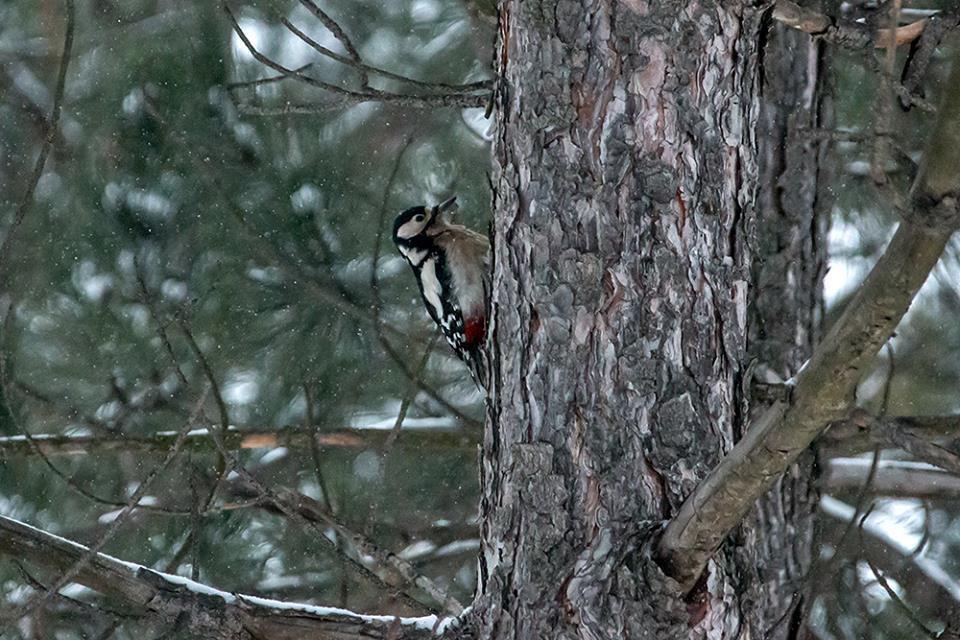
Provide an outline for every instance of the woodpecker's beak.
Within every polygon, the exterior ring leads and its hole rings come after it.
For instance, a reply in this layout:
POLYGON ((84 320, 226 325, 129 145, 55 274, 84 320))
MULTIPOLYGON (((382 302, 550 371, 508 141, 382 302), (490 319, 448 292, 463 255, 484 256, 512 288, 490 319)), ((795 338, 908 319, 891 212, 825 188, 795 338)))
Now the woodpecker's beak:
POLYGON ((434 224, 439 218, 448 213, 452 213, 457 210, 456 197, 453 197, 434 207, 428 209, 428 221, 424 228, 428 228, 434 224))
POLYGON ((454 196, 445 201, 436 207, 437 214, 451 213, 455 212, 458 208, 456 201, 456 197, 454 196))

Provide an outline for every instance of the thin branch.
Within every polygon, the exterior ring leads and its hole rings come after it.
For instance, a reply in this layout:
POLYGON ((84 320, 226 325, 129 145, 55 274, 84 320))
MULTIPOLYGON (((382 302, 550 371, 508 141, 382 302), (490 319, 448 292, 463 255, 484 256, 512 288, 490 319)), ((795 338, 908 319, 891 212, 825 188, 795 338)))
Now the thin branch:
POLYGON ((388 455, 396 441, 399 439, 409 407, 413 400, 418 389, 420 380, 435 346, 440 336, 438 331, 427 344, 420 361, 415 370, 414 375, 410 382, 410 390, 407 396, 403 398, 398 414, 390 433, 382 447, 382 455, 384 458, 388 455))
POLYGON ((27 184, 27 188, 21 198, 17 207, 13 222, 8 229, 0 249, 0 291, 5 290, 6 265, 15 237, 27 214, 33 199, 33 195, 41 177, 48 158, 52 151, 57 134, 62 108, 66 75, 71 56, 71 52, 74 38, 75 18, 75 9, 73 0, 65 0, 66 23, 63 48, 60 60, 51 114, 47 122, 47 132, 38 157, 27 184))
MULTIPOLYGON (((253 492, 257 493, 287 516, 306 521, 315 527, 314 520, 322 522, 351 544, 360 554, 372 558, 378 565, 392 569, 408 583, 417 586, 439 603, 451 614, 459 616, 464 607, 430 579, 420 574, 413 565, 395 554, 381 549, 365 536, 349 528, 344 522, 324 508, 317 502, 297 492, 286 489, 269 490, 242 468, 235 468, 253 492), (302 516, 303 509, 309 509, 312 518, 307 519, 302 516)), ((250 495, 248 490, 242 495, 250 495)))
POLYGON ((392 168, 384 187, 380 204, 377 227, 377 231, 373 239, 370 279, 370 287, 373 299, 372 311, 374 327, 380 341, 385 341, 382 332, 382 298, 380 293, 379 276, 379 265, 383 238, 385 234, 389 202, 403 159, 413 142, 413 137, 408 137, 403 143, 396 155, 392 168))
POLYGON ((482 81, 465 84, 452 84, 420 81, 363 63, 359 58, 355 59, 337 53, 322 45, 303 32, 290 22, 287 18, 283 17, 280 21, 287 29, 301 40, 320 54, 328 58, 364 73, 373 73, 386 78, 402 82, 425 89, 445 91, 451 93, 470 93, 482 90, 489 90, 492 85, 491 81, 482 81))
POLYGON ((425 369, 438 338, 441 335, 437 332, 426 347, 412 379, 411 378, 409 392, 403 397, 397 416, 388 436, 383 443, 380 450, 380 478, 381 490, 374 492, 370 502, 365 533, 369 534, 373 519, 380 507, 380 501, 385 493, 382 486, 386 479, 386 466, 394 445, 399 438, 410 406, 418 391, 419 382, 425 369))
MULTIPOLYGON (((960 13, 945 17, 937 15, 930 17, 928 23, 919 39, 912 44, 902 73, 901 83, 909 95, 916 95, 920 90, 921 85, 937 48, 947 31, 956 28, 960 22, 960 13)), ((901 105, 905 108, 911 107, 911 101, 901 98, 901 105)))
POLYGON ((121 560, 0 515, 0 553, 21 559, 50 570, 63 571, 87 559, 75 577, 75 581, 105 595, 119 599, 170 623, 183 615, 192 634, 214 640, 235 640, 242 637, 269 638, 284 640, 306 637, 327 637, 349 640, 389 639, 418 640, 438 635, 457 622, 452 618, 439 619, 435 615, 413 618, 379 615, 364 615, 341 609, 278 601, 219 590, 194 581, 121 560))
POLYGON ((351 103, 341 100, 333 100, 322 103, 312 103, 308 104, 287 102, 280 106, 268 107, 242 102, 235 102, 238 111, 245 115, 264 117, 272 117, 284 115, 314 115, 343 109, 351 103))
MULTIPOLYGON (((318 531, 322 540, 334 548, 338 549, 315 524, 304 519, 297 514, 295 506, 265 486, 246 469, 234 453, 228 450, 223 443, 223 435, 229 425, 229 418, 212 368, 184 322, 181 326, 198 359, 221 409, 222 428, 211 430, 211 436, 224 462, 219 478, 224 478, 226 470, 232 470, 253 487, 260 497, 271 502, 286 515, 301 522, 306 522, 309 527, 318 531)), ((327 524, 365 555, 373 558, 382 567, 389 567, 398 573, 404 580, 415 585, 427 593, 451 613, 459 615, 464 607, 426 576, 418 574, 413 567, 393 554, 382 551, 371 541, 352 531, 330 513, 328 517, 327 524)), ((389 585, 361 564, 353 562, 353 568, 361 575, 372 579, 383 587, 389 589, 389 585)), ((418 605, 417 601, 407 598, 411 605, 418 605)))
POLYGON ((881 586, 890 598, 905 614, 910 621, 916 626, 921 629, 926 636, 934 640, 937 640, 938 635, 926 627, 926 625, 921 621, 907 604, 903 601, 870 559, 864 558, 876 579, 881 586))
POLYGON ((874 436, 902 449, 908 452, 916 459, 938 467, 956 475, 960 477, 960 455, 936 444, 919 437, 902 428, 894 421, 877 420, 873 424, 871 430, 874 436))
POLYGON ((911 194, 913 213, 901 222, 888 247, 796 379, 790 402, 776 402, 762 412, 746 434, 696 488, 666 528, 657 546, 660 566, 687 590, 693 586, 710 557, 757 500, 831 422, 845 418, 852 408, 856 386, 877 352, 888 340, 938 260, 958 224, 957 203, 952 195, 960 189, 960 58, 958 55, 946 86, 944 103, 929 141, 911 194))
MULTIPOLYGON (((163 451, 168 449, 178 436, 176 431, 160 431, 148 436, 124 435, 85 435, 39 434, 0 437, 0 457, 19 455, 82 455, 111 451, 133 453, 143 451, 163 451)), ((479 428, 453 427, 446 419, 406 426, 401 444, 421 453, 444 451, 469 451, 481 441, 479 428)), ((242 428, 230 427, 223 436, 224 446, 230 450, 288 448, 308 448, 314 429, 294 426, 279 426, 259 428, 242 428)), ((347 428, 319 431, 315 435, 318 446, 325 449, 347 449, 358 450, 382 448, 391 431, 379 426, 375 428, 347 428)), ((196 427, 188 433, 183 448, 190 451, 210 451, 212 446, 208 427, 196 427)), ((108 505, 118 505, 108 501, 108 505)))
POLYGON ((304 428, 310 433, 309 442, 315 477, 323 499, 329 510, 335 512, 331 495, 322 472, 320 444, 320 433, 315 421, 312 390, 308 383, 302 384, 305 400, 304 428))
MULTIPOLYGON (((257 87, 280 82, 289 78, 287 75, 279 75, 253 80, 232 82, 225 85, 227 90, 233 90, 242 88, 257 87)), ((293 70, 297 73, 301 73, 313 66, 313 63, 308 63, 293 70)))
MULTIPOLYGON (((361 58, 358 51, 347 34, 336 21, 320 8, 316 3, 311 0, 300 0, 301 4, 311 12, 337 40, 341 43, 352 61, 357 64, 361 63, 361 58)), ((361 77, 361 85, 367 86, 367 76, 362 74, 361 77)))
MULTIPOLYGON (((960 478, 927 463, 907 460, 888 460, 881 460, 876 470, 869 490, 872 495, 895 497, 925 499, 954 500, 960 498, 960 478)), ((833 495, 861 488, 870 472, 871 461, 861 457, 855 458, 842 457, 829 460, 822 480, 823 489, 833 495)))
MULTIPOLYGON (((869 517, 862 519, 861 530, 867 536, 873 539, 891 551, 905 558, 932 583, 951 599, 960 603, 960 583, 933 560, 923 555, 911 557, 912 550, 902 532, 879 524, 869 517)), ((821 512, 830 517, 845 523, 852 519, 854 512, 853 507, 831 496, 823 496, 819 505, 821 512)))
MULTIPOLYGON (((184 425, 178 434, 177 438, 161 462, 151 469, 133 492, 126 504, 113 520, 97 541, 86 550, 83 555, 67 568, 63 572, 43 596, 32 599, 20 607, 12 616, 21 617, 35 609, 41 608, 63 587, 81 574, 102 548, 118 533, 120 528, 158 477, 179 455, 181 447, 195 414, 184 425)), ((202 404, 198 403, 193 414, 199 413, 202 404)))
POLYGON ((372 88, 368 88, 363 91, 355 91, 308 76, 286 67, 274 61, 257 50, 239 24, 230 8, 225 3, 224 8, 233 29, 251 55, 260 63, 294 80, 337 95, 356 103, 375 101, 393 104, 398 106, 422 108, 451 106, 464 108, 483 106, 488 98, 483 94, 441 93, 426 95, 407 95, 388 92, 372 88))
POLYGON ((870 162, 870 174, 873 181, 876 185, 886 185, 888 181, 886 171, 889 156, 890 136, 893 132, 892 124, 894 101, 894 69, 897 52, 897 34, 896 27, 898 23, 901 5, 901 0, 892 0, 890 15, 891 28, 886 30, 881 41, 886 41, 886 53, 881 81, 874 104, 874 130, 878 135, 874 137, 870 162))

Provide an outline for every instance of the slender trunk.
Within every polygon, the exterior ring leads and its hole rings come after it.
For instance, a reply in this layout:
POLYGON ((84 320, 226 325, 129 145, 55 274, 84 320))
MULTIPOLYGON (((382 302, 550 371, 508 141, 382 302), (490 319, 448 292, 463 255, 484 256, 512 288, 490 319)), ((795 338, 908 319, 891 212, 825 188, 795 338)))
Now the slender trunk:
MULTIPOLYGON (((769 221, 757 209, 755 196, 760 183, 756 133, 761 112, 760 45, 767 29, 760 13, 735 4, 591 3, 505 0, 500 9, 498 132, 494 145, 495 219, 490 401, 483 460, 481 589, 470 625, 479 638, 759 638, 772 616, 753 613, 753 599, 782 584, 773 568, 786 562, 780 548, 758 551, 755 539, 791 526, 794 512, 756 518, 716 555, 699 585, 683 600, 647 553, 661 524, 740 435, 746 423, 748 336, 756 336, 767 298, 752 295, 754 280, 771 274, 754 267, 758 225, 769 221)), ((804 340, 775 366, 791 368, 807 349, 816 318, 795 309, 791 332, 757 339, 752 353, 767 358, 763 340, 792 341, 801 326, 804 340)), ((812 263, 787 305, 802 305, 819 295, 812 279, 821 266, 812 263)), ((807 235, 815 228, 809 215, 790 212, 790 224, 807 235)), ((820 249, 799 237, 796 257, 814 261, 820 249)), ((802 501, 806 483, 781 489, 802 501)), ((790 603, 771 597, 764 601, 782 610, 790 603)), ((798 546, 809 550, 808 525, 798 546)), ((797 471, 805 481, 810 465, 797 471)))
MULTIPOLYGON (((757 377, 774 380, 792 378, 809 356, 818 339, 823 312, 822 283, 826 261, 826 232, 831 206, 829 187, 830 164, 826 156, 827 143, 817 141, 811 131, 832 127, 832 107, 825 80, 827 63, 824 45, 800 32, 779 25, 769 33, 762 64, 762 96, 758 140, 760 148, 757 235, 753 273, 752 304, 749 319, 749 354, 756 365, 757 377)), ((808 608, 804 593, 811 586, 805 582, 812 557, 815 516, 818 498, 812 481, 816 474, 815 454, 804 455, 759 503, 739 532, 738 542, 751 551, 743 560, 743 570, 749 573, 751 612, 767 640, 785 640, 799 637, 808 608)))

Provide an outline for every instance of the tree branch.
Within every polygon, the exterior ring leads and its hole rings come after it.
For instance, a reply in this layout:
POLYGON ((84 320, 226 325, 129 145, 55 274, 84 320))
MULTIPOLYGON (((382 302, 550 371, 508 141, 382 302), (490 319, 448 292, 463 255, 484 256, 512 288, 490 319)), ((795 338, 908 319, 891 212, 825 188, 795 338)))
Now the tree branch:
POLYGON ((66 22, 64 41, 59 67, 51 113, 47 123, 47 130, 40 152, 29 179, 27 188, 19 201, 13 221, 7 232, 0 249, 0 291, 5 290, 5 267, 17 232, 25 218, 33 199, 33 195, 41 177, 48 158, 53 148, 57 135, 63 100, 66 73, 70 60, 74 36, 75 18, 74 0, 65 0, 66 22))
MULTIPOLYGON (((915 568, 953 600, 960 602, 960 583, 952 577, 932 559, 922 555, 915 555, 910 545, 904 541, 904 536, 898 532, 892 531, 875 520, 874 514, 864 518, 860 527, 862 532, 882 545, 907 559, 915 568)), ((844 523, 850 522, 854 514, 854 508, 841 501, 829 496, 824 496, 819 503, 821 512, 844 523)))
POLYGON ((892 44, 899 46, 909 43, 920 37, 929 20, 924 18, 903 26, 899 26, 894 30, 890 28, 880 28, 873 31, 865 24, 848 20, 836 20, 820 12, 797 4, 789 0, 776 0, 772 14, 773 18, 787 26, 840 45, 852 48, 864 48, 871 46, 878 48, 889 48, 892 44))
MULTIPOLYGON (((167 451, 177 438, 176 431, 161 431, 149 436, 36 434, 32 435, 33 446, 25 435, 0 437, 0 457, 19 455, 35 455, 37 449, 48 455, 82 455, 105 451, 131 452, 144 451, 167 451)), ((400 445, 425 453, 441 451, 468 450, 480 442, 480 429, 472 427, 449 427, 446 420, 428 424, 406 425, 400 445)), ((224 433, 224 444, 230 450, 288 447, 310 447, 311 432, 300 427, 281 426, 255 429, 241 429, 232 427, 224 433)), ((344 428, 317 432, 317 442, 321 448, 364 450, 382 448, 391 435, 390 429, 372 428, 344 428)), ((213 447, 208 429, 200 426, 187 434, 183 447, 184 451, 209 451, 213 447)))
POLYGON ((960 189, 960 55, 944 88, 946 93, 938 121, 928 143, 917 179, 911 193, 912 212, 899 226, 891 242, 858 291, 798 376, 789 402, 777 401, 761 414, 744 437, 690 495, 665 530, 658 544, 658 560, 665 572, 679 582, 685 592, 693 586, 712 554, 758 499, 830 422, 843 419, 852 408, 857 383, 879 349, 886 343, 942 253, 958 223, 957 204, 952 194, 960 189))
POLYGON ((233 29, 253 58, 262 64, 298 82, 341 96, 343 99, 358 103, 376 101, 408 107, 434 107, 451 106, 464 108, 484 106, 488 99, 485 94, 466 94, 461 92, 449 93, 435 93, 427 95, 410 95, 393 93, 372 88, 359 91, 344 88, 303 74, 280 64, 266 56, 256 49, 238 23, 233 13, 228 6, 224 4, 224 10, 227 15, 233 29))
POLYGON ((90 554, 89 548, 0 515, 0 553, 48 570, 61 572, 74 566, 85 556, 90 558, 74 577, 76 582, 101 593, 121 600, 147 615, 171 625, 177 619, 185 619, 185 626, 194 636, 220 640, 249 640, 268 637, 272 640, 291 640, 307 637, 330 638, 336 640, 355 640, 377 638, 385 640, 415 640, 431 637, 456 623, 456 618, 440 619, 433 615, 414 618, 360 614, 345 610, 298 603, 283 602, 218 590, 182 577, 163 573, 101 553, 90 554))
POLYGON ((470 93, 485 89, 489 90, 492 85, 491 81, 482 81, 473 83, 457 85, 443 83, 427 82, 420 81, 363 63, 361 59, 341 55, 333 51, 317 42, 294 25, 286 17, 280 19, 281 24, 302 41, 323 56, 355 69, 362 73, 372 73, 383 77, 412 85, 423 89, 453 93, 470 93))
MULTIPOLYGON (((875 476, 869 488, 869 494, 882 496, 924 499, 941 499, 954 500, 960 498, 960 478, 924 462, 888 459, 879 461, 875 476)), ((863 486, 871 465, 871 461, 863 458, 833 458, 827 464, 825 473, 822 479, 824 490, 831 493, 857 490, 863 486)))

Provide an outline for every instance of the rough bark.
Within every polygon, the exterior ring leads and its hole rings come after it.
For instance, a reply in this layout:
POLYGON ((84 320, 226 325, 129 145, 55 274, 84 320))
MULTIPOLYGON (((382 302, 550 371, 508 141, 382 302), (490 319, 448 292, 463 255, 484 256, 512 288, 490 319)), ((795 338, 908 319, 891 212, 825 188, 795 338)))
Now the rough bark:
POLYGON ((845 418, 854 406, 855 391, 864 370, 893 333, 941 255, 954 230, 960 227, 960 208, 954 194, 960 191, 960 94, 960 65, 955 64, 939 111, 937 123, 925 149, 908 207, 903 212, 904 217, 884 252, 797 376, 788 402, 777 401, 754 419, 748 432, 688 498, 663 532, 657 550, 661 565, 686 588, 692 588, 713 555, 730 533, 739 525, 752 506, 791 467, 830 423, 845 418))
POLYGON ((744 424, 742 379, 746 358, 757 164, 755 132, 759 109, 760 14, 735 4, 506 2, 502 5, 499 51, 498 132, 494 143, 495 259, 491 337, 492 374, 483 466, 481 595, 474 610, 475 633, 482 638, 615 638, 760 637, 756 616, 746 614, 745 582, 753 578, 737 565, 748 560, 729 549, 710 564, 705 578, 685 603, 646 555, 659 527, 737 439, 744 424))
MULTIPOLYGON (((817 344, 823 312, 822 283, 826 261, 826 229, 830 213, 828 145, 809 132, 832 126, 832 111, 829 94, 825 89, 826 53, 823 43, 774 22, 768 28, 761 68, 763 75, 760 126, 758 142, 760 148, 757 233, 749 324, 749 351, 757 377, 772 376, 766 381, 785 380, 795 375, 817 344)), ((744 571, 750 574, 748 600, 756 604, 747 610, 770 640, 795 637, 806 610, 799 591, 810 567, 817 497, 814 487, 815 457, 813 452, 802 457, 761 500, 737 533, 744 571)))

